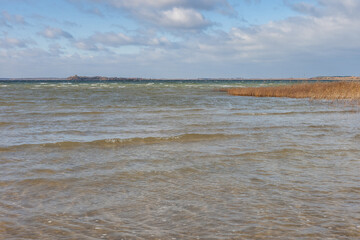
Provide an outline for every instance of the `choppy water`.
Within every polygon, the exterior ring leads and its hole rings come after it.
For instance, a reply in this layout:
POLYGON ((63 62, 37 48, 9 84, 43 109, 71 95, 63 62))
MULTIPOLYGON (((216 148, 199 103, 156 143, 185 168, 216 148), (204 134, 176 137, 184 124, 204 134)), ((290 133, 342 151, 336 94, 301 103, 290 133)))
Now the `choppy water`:
MULTIPOLYGON (((246 82, 170 82, 156 83, 150 82, 101 83, 35 82, 0 82, 0 239, 360 239, 360 113, 357 106, 302 99, 234 97, 214 90, 222 87, 250 85, 246 82)), ((255 85, 265 84, 258 81, 255 85)))

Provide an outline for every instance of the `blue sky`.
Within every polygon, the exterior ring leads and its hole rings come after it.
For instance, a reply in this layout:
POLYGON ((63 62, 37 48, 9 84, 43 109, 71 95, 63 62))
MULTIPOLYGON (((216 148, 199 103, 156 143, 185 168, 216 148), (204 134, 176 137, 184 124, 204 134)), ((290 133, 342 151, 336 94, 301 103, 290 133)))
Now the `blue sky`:
POLYGON ((96 75, 126 77, 167 78, 238 77, 307 77, 325 75, 360 75, 360 13, 360 0, 189 0, 19 0, 0 0, 0 77, 66 77, 74 74, 91 76, 96 75))

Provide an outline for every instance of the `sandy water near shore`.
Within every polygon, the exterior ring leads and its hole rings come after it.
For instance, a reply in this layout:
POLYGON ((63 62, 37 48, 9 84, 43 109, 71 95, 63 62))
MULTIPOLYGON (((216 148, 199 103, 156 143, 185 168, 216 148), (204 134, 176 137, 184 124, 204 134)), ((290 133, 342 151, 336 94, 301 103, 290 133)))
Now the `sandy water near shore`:
POLYGON ((245 83, 139 83, 44 83, 1 84, 0 93, 0 239, 50 239, 54 238, 71 239, 290 239, 356 239, 360 237, 360 190, 359 186, 360 152, 360 114, 356 106, 335 104, 325 101, 309 101, 304 99, 234 97, 214 90, 222 87, 243 86, 245 83))

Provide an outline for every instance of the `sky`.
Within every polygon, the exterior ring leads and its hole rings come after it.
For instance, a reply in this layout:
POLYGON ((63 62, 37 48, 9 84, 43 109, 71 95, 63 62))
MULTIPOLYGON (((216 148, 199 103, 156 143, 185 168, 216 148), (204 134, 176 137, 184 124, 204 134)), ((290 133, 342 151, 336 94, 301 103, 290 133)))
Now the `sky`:
POLYGON ((186 0, 0 0, 0 77, 66 77, 77 74, 84 76, 132 77, 155 78, 280 78, 326 76, 360 76, 360 0, 186 0))

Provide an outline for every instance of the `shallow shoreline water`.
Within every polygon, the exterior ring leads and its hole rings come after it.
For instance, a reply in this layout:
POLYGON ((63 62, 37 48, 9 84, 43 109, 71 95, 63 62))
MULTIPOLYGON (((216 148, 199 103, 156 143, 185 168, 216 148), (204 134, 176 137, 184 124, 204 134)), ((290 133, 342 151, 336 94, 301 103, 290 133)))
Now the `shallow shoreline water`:
POLYGON ((360 190, 359 186, 360 152, 360 113, 357 106, 336 104, 326 101, 311 101, 303 99, 234 97, 214 90, 225 87, 258 86, 279 83, 209 82, 117 83, 92 82, 88 83, 40 82, 0 83, 0 213, 0 238, 11 239, 209 239, 360 239, 360 190))

